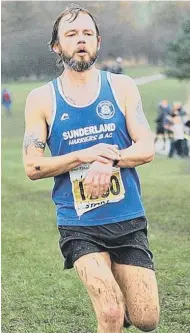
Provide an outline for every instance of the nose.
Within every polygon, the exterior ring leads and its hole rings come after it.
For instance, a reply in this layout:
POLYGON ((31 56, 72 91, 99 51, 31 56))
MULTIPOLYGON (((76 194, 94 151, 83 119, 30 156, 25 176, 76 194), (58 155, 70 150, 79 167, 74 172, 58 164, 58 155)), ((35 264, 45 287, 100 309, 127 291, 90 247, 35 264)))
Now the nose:
POLYGON ((82 39, 79 39, 77 43, 78 45, 82 44, 86 44, 85 40, 81 38, 82 39))

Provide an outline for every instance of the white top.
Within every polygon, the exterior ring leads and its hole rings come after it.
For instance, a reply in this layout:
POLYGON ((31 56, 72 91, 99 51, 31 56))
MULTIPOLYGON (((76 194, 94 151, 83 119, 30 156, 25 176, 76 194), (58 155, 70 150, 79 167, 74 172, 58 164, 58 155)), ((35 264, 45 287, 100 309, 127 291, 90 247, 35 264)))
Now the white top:
POLYGON ((174 136, 174 140, 183 140, 184 138, 184 127, 182 122, 178 124, 174 124, 172 127, 173 132, 174 136))

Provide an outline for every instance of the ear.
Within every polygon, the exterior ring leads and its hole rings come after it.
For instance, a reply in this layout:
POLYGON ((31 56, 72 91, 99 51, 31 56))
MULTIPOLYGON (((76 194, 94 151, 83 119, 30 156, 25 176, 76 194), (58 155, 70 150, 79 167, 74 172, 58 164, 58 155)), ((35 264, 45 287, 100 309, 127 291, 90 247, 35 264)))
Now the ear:
POLYGON ((58 43, 56 43, 53 47, 53 51, 58 54, 62 53, 61 52, 61 51, 60 47, 58 43))
POLYGON ((102 37, 98 36, 97 41, 97 49, 100 50, 101 42, 101 38, 102 37))

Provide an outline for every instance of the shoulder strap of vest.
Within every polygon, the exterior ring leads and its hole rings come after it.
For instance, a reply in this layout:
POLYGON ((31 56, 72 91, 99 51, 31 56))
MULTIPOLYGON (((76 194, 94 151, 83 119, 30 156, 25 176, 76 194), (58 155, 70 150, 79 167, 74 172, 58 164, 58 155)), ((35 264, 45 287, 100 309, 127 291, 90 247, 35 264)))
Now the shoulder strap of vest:
POLYGON ((100 73, 101 71, 101 88, 104 88, 108 86, 107 76, 107 72, 106 71, 102 71, 101 69, 100 73))
POLYGON ((56 78, 51 81, 54 87, 55 91, 55 92, 59 92, 58 91, 57 78, 56 78))

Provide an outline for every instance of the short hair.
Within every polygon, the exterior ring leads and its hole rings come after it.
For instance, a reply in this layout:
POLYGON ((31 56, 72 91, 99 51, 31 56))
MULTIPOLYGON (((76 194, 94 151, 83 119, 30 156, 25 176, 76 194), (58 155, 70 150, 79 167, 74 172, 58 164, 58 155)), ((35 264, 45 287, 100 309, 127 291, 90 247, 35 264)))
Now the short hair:
MULTIPOLYGON (((57 18, 53 26, 52 35, 52 37, 49 43, 48 43, 50 47, 50 50, 53 51, 54 44, 58 42, 58 32, 59 24, 62 18, 67 15, 70 14, 70 16, 68 20, 67 21, 73 22, 78 16, 80 12, 88 14, 91 18, 94 23, 96 31, 96 36, 98 37, 100 34, 99 28, 95 18, 88 10, 76 4, 72 4, 65 8, 65 9, 57 18)), ((61 59, 58 59, 57 65, 59 66, 61 62, 61 59)))

